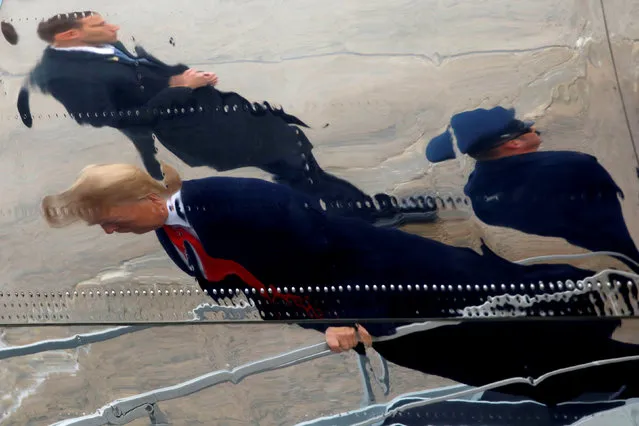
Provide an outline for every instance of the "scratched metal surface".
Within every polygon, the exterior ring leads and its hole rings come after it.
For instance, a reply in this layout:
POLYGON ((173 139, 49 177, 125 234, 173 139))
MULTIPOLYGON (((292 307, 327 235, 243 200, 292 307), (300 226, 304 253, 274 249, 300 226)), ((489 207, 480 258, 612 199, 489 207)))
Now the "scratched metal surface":
MULTIPOLYGON (((386 193, 402 200, 415 195, 453 194, 455 207, 438 208, 436 220, 402 226, 406 231, 452 245, 479 249, 482 241, 498 255, 512 262, 540 256, 573 255, 594 251, 568 242, 560 235, 539 236, 511 227, 489 225, 471 213, 464 201, 463 187, 474 165, 468 156, 432 165, 423 155, 428 141, 443 130, 454 113, 479 107, 516 107, 518 117, 535 119, 543 135, 543 150, 570 150, 593 154, 627 196, 620 202, 631 238, 636 238, 637 162, 621 102, 600 4, 594 1, 583 4, 492 5, 489 15, 480 6, 441 5, 434 9, 406 4, 343 7, 331 6, 310 22, 303 3, 223 3, 204 6, 197 2, 148 10, 144 2, 96 6, 109 22, 120 24, 119 38, 131 50, 137 43, 163 60, 216 71, 220 79, 219 90, 233 90, 257 102, 264 100, 279 104, 312 126, 305 131, 314 145, 313 153, 323 169, 371 194, 386 193), (531 29, 523 17, 530 14, 543 16, 544 32, 531 29), (156 20, 191 22, 158 32, 156 20), (340 31, 329 30, 325 22, 335 9, 341 11, 335 24, 340 31), (459 32, 460 15, 472 22, 459 32), (138 19, 139 14, 151 14, 158 19, 138 19), (355 17, 361 25, 348 25, 355 17)), ((18 44, 2 43, 3 95, 2 112, 5 178, 0 218, 3 238, 2 256, 4 323, 46 322, 66 323, 193 320, 189 312, 207 298, 176 298, 172 295, 197 291, 197 284, 169 261, 154 236, 103 236, 100 229, 77 226, 61 230, 47 228, 39 213, 42 196, 64 190, 84 166, 92 163, 125 162, 141 164, 133 144, 113 129, 77 125, 53 97, 31 91, 32 128, 26 128, 17 115, 16 100, 20 87, 42 53, 43 43, 33 32, 38 20, 57 12, 92 6, 71 1, 44 6, 17 1, 3 5, 1 13, 21 37, 18 44), (58 307, 35 292, 63 294, 58 307), (159 290, 171 297, 144 297, 159 290), (83 291, 99 293, 101 297, 82 297, 83 291)), ((185 179, 215 175, 272 178, 268 173, 250 166, 221 173, 207 167, 190 168, 157 142, 158 156, 176 167, 185 179)), ((618 69, 630 122, 634 122, 632 72, 626 40, 612 27, 613 52, 620 58, 618 69)), ((603 255, 556 261, 598 272, 608 269, 629 270, 618 258, 603 255)), ((630 301, 608 315, 637 315, 637 282, 631 282, 630 301)), ((632 7, 609 7, 614 25, 624 25, 615 15, 632 7)), ((567 217, 546 217, 565 229, 573 226, 567 217)), ((462 295, 470 287, 451 286, 462 295)), ((443 309, 463 312, 458 305, 443 309)), ((531 283, 511 282, 504 285, 527 285, 531 283)))
MULTIPOLYGON (((101 10, 107 19, 120 25, 120 39, 130 48, 137 43, 166 60, 214 70, 221 78, 219 88, 246 94, 250 99, 275 101, 310 124, 307 134, 315 147, 313 153, 322 167, 370 194, 388 193, 401 199, 415 195, 452 194, 454 208, 444 202, 434 222, 405 225, 404 230, 453 245, 478 249, 482 241, 502 258, 513 261, 542 256, 583 254, 592 251, 566 242, 561 236, 538 236, 510 227, 489 225, 472 215, 464 201, 463 186, 474 166, 467 156, 433 165, 423 155, 428 140, 443 130, 452 114, 477 107, 514 106, 522 118, 535 118, 544 138, 543 150, 574 150, 594 155, 627 196, 622 202, 625 223, 634 239, 636 235, 636 155, 627 127, 600 5, 596 2, 548 9, 543 15, 548 28, 541 33, 526 27, 521 19, 529 13, 539 14, 543 7, 518 5, 489 18, 474 7, 443 5, 436 10, 422 9, 408 21, 389 26, 382 16, 404 17, 409 5, 382 6, 374 12, 353 5, 340 14, 339 29, 354 16, 362 17, 362 28, 334 34, 318 19, 297 29, 306 20, 302 4, 279 3, 270 11, 290 32, 272 31, 277 24, 264 19, 263 5, 245 3, 202 6, 194 1, 182 7, 147 11, 143 3, 127 5, 131 12, 123 12, 117 2, 101 10), (135 19, 136 10, 168 20, 199 16, 191 25, 174 27, 165 34, 153 29, 154 20, 135 19), (474 22, 459 33, 456 25, 459 13, 474 22), (273 39, 269 44, 255 43, 255 37, 273 39), (499 37, 505 26, 513 33, 507 38, 499 37), (257 35, 246 37, 240 28, 248 28, 257 35), (229 14, 239 21, 231 26, 225 19, 229 14)), ((0 218, 4 238, 2 302, 6 309, 3 323, 45 322, 64 323, 191 320, 188 310, 196 308, 201 300, 144 297, 162 285, 161 293, 180 294, 198 290, 194 282, 169 262, 152 235, 107 237, 98 229, 75 227, 58 231, 49 230, 40 217, 39 203, 43 196, 66 188, 84 165, 97 162, 141 162, 132 144, 112 129, 76 125, 52 97, 32 92, 31 103, 34 125, 28 130, 18 117, 15 103, 19 89, 44 48, 32 30, 44 15, 80 6, 71 2, 37 9, 33 16, 16 2, 3 6, 2 13, 21 36, 18 45, 2 44, 3 91, 2 116, 5 151, 3 168, 7 171, 0 218), (34 292, 64 294, 58 307, 34 292), (105 308, 105 293, 119 296, 130 291, 132 296, 109 299, 120 308, 105 308), (86 290, 103 296, 83 298, 81 291, 86 290), (140 311, 137 306, 151 304, 140 311)), ((252 167, 220 173, 205 167, 190 169, 158 143, 159 157, 174 165, 185 178, 217 175, 271 177, 252 167)), ((624 52, 625 41, 615 39, 614 27, 611 32, 618 68, 630 124, 633 120, 632 69, 624 52)), ((597 272, 606 269, 628 269, 616 258, 604 255, 560 261, 597 272)), ((636 314, 636 282, 632 282, 634 300, 609 315, 636 314)), ((572 225, 568 218, 548 218, 566 229, 572 225)), ((625 21, 614 18, 619 8, 609 7, 614 26, 625 21)))
MULTIPOLYGON (((388 2, 315 3, 298 1, 180 2, 113 1, 108 3, 79 1, 6 0, 0 3, 0 19, 12 23, 20 37, 17 46, 0 39, 0 163, 5 173, 0 188, 0 248, 2 324, 133 321, 194 320, 197 306, 209 301, 193 281, 170 263, 153 236, 105 236, 97 229, 78 227, 58 231, 47 228, 39 215, 40 198, 68 187, 81 168, 94 162, 141 162, 133 146, 114 130, 81 127, 64 116, 65 110, 48 96, 32 93, 33 128, 26 129, 17 115, 15 100, 25 77, 45 47, 33 31, 38 21, 55 13, 96 8, 121 27, 121 38, 129 48, 137 42, 168 62, 182 62, 218 73, 222 90, 238 91, 252 100, 276 102, 308 123, 314 154, 323 168, 370 193, 385 192, 401 198, 428 191, 459 193, 474 165, 467 156, 433 166, 423 156, 428 141, 444 129, 453 114, 467 109, 508 105, 536 120, 543 133, 545 149, 565 149, 594 154, 624 192, 623 213, 631 235, 637 242, 637 162, 628 122, 636 145, 639 135, 637 89, 639 10, 631 0, 608 2, 605 9, 620 88, 617 83, 600 2, 494 1, 489 4, 388 2)), ((226 324, 155 327, 128 333, 124 330, 107 332, 108 341, 90 340, 95 327, 2 328, 2 349, 15 349, 0 356, 0 422, 10 425, 43 425, 89 415, 116 400, 186 382, 200 376, 322 342, 321 334, 291 325, 226 324), (29 348, 24 346, 57 338, 67 343, 45 343, 29 348)), ((367 421, 387 409, 361 407, 366 396, 355 353, 323 357, 278 371, 251 376, 236 384, 226 383, 157 405, 170 424, 309 424, 319 418, 326 424, 337 424, 334 416, 349 412, 344 425, 367 421)), ((404 225, 406 231, 458 246, 478 248, 481 239, 500 256, 512 261, 540 256, 587 252, 558 238, 532 236, 513 229, 486 225, 463 209, 443 212, 436 223, 404 225)), ((524 424, 544 415, 532 409, 512 413, 509 403, 489 413, 482 405, 441 405, 431 411, 414 411, 384 424, 418 424, 424 417, 450 426, 465 413, 479 413, 477 422, 490 415, 494 424, 524 424)), ((388 395, 374 382, 375 402, 390 402, 394 397, 456 384, 448 378, 419 373, 390 363, 391 390, 388 395)), ((639 424, 632 399, 604 420, 569 411, 562 424, 639 424)), ((251 167, 222 173, 206 168, 190 169, 160 145, 159 154, 188 178, 222 175, 270 178, 267 174, 251 167)), ((572 259, 569 263, 598 271, 625 266, 604 256, 572 259)), ((618 334, 623 341, 637 341, 637 325, 629 320, 618 334)), ((128 424, 149 424, 148 413, 128 424)), ((382 370, 372 351, 375 372, 382 370)), ((602 412, 611 408, 598 406, 592 410, 602 412)))

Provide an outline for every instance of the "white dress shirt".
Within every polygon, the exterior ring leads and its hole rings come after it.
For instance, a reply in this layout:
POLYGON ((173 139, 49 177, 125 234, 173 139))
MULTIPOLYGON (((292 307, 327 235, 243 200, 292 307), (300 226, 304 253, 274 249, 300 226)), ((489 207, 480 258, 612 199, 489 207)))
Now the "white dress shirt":
POLYGON ((171 196, 166 202, 166 204, 168 211, 168 216, 165 225, 170 225, 179 226, 184 228, 197 238, 197 235, 192 227, 188 221, 189 220, 184 219, 177 214, 177 210, 176 203, 182 208, 182 212, 184 215, 184 205, 181 199, 181 191, 178 191, 171 196))
POLYGON ((83 51, 88 52, 105 55, 115 55, 115 48, 111 45, 105 45, 103 46, 84 46, 64 47, 59 47, 51 46, 51 48, 56 50, 63 51, 83 51))

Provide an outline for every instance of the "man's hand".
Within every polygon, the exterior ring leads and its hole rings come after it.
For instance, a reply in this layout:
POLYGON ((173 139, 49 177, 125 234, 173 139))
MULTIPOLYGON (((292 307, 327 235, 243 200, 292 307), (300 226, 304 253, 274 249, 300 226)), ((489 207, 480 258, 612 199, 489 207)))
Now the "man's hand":
POLYGON ((189 87, 194 89, 208 85, 215 85, 218 81, 218 77, 213 73, 202 72, 192 69, 188 69, 182 74, 171 77, 169 84, 170 87, 189 87))
POLYGON ((214 73, 208 72, 204 72, 203 75, 208 79, 209 83, 211 86, 215 86, 218 82, 218 78, 216 74, 214 73))
POLYGON ((326 331, 325 336, 326 342, 331 350, 332 351, 337 353, 349 350, 353 348, 361 341, 365 346, 370 347, 372 344, 372 338, 365 328, 358 324, 356 325, 357 329, 350 327, 329 327, 326 331))

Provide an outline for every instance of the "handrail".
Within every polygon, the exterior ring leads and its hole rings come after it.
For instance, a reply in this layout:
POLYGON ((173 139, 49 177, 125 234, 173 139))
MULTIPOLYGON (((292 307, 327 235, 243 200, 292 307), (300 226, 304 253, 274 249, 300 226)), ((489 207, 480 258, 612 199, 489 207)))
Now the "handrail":
MULTIPOLYGON (((491 412, 496 405, 503 405, 507 409, 515 405, 528 404, 541 408, 546 406, 531 399, 524 399, 512 401, 480 401, 483 392, 470 386, 462 385, 455 385, 447 387, 437 388, 403 394, 398 396, 386 403, 373 405, 359 409, 314 419, 295 424, 295 426, 352 426, 358 421, 364 420, 376 419, 388 412, 390 407, 396 406, 414 400, 428 401, 443 395, 449 396, 445 402, 453 402, 484 406, 490 406, 491 412), (472 397, 451 398, 451 389, 470 390, 472 397)), ((585 417, 572 424, 574 426, 586 423, 595 416, 604 416, 614 410, 626 409, 630 406, 639 407, 639 399, 635 398, 625 400, 611 399, 599 400, 566 402, 557 404, 554 415, 558 414, 557 409, 568 407, 608 404, 613 407, 595 414, 587 413, 585 417), (618 404, 625 401, 623 405, 618 404)), ((621 423, 608 422, 602 424, 606 425, 613 424, 622 426, 621 423)), ((395 422, 394 426, 402 426, 401 422, 395 422)), ((383 420, 374 420, 379 425, 383 420)), ((629 426, 635 423, 628 423, 629 426)))
POLYGON ((387 411, 383 414, 352 425, 353 426, 370 426, 377 422, 385 419, 408 409, 421 407, 476 393, 495 389, 504 386, 515 384, 528 384, 532 386, 536 386, 543 381, 550 377, 582 369, 598 366, 622 362, 639 360, 639 355, 607 359, 580 364, 570 367, 554 370, 537 378, 529 377, 515 377, 498 381, 479 387, 467 390, 463 390, 446 395, 432 398, 427 400, 413 402, 387 411))
MULTIPOLYGON (((74 335, 69 337, 57 339, 49 339, 35 342, 30 344, 0 348, 0 360, 16 357, 30 355, 48 351, 57 350, 74 349, 84 345, 102 342, 128 334, 155 327, 165 327, 168 325, 136 325, 134 326, 122 326, 111 328, 105 330, 74 335)), ((377 337, 372 338, 374 342, 390 340, 410 334, 414 332, 423 331, 445 325, 459 324, 459 321, 432 322, 428 322, 411 324, 397 328, 397 332, 393 335, 377 337)), ((202 310, 201 306, 196 309, 202 310)))
POLYGON ((461 389, 466 390, 475 388, 467 385, 458 384, 458 385, 447 386, 415 392, 411 392, 400 395, 385 403, 381 403, 367 406, 359 409, 337 414, 309 420, 297 424, 294 426, 335 426, 339 424, 351 426, 353 417, 355 419, 364 417, 369 418, 382 414, 388 410, 388 408, 404 400, 417 398, 422 399, 436 397, 442 395, 448 395, 452 390, 461 389))
POLYGON ((594 252, 572 254, 550 255, 537 256, 523 259, 513 262, 518 264, 525 265, 540 261, 557 260, 566 260, 593 257, 601 255, 616 257, 622 258, 630 262, 639 268, 639 263, 628 256, 624 254, 616 252, 610 251, 596 251, 594 252))
MULTIPOLYGON (((248 376, 262 372, 276 370, 333 354, 324 343, 288 352, 284 354, 240 366, 231 370, 219 370, 182 383, 111 402, 90 415, 64 420, 50 426, 87 426, 120 425, 128 423, 138 418, 146 417, 155 410, 157 403, 186 396, 217 384, 229 381, 236 384, 248 376)), ((408 409, 421 407, 494 389, 513 384, 528 384, 534 387, 550 377, 581 369, 615 363, 639 360, 639 355, 600 360, 555 370, 535 378, 531 377, 515 377, 498 381, 479 387, 470 387, 460 384, 461 390, 406 404, 396 408, 380 412, 378 405, 369 408, 374 414, 367 419, 358 423, 353 423, 352 426, 369 426, 408 409)), ((314 421, 307 421, 298 425, 312 426, 314 421)))
POLYGON ((91 415, 61 421, 54 424, 56 426, 79 425, 86 426, 119 425, 128 423, 138 418, 147 417, 153 406, 159 402, 183 397, 221 383, 230 382, 237 384, 246 377, 263 372, 276 370, 333 354, 325 343, 321 343, 250 363, 228 370, 218 370, 176 385, 162 388, 122 399, 116 400, 104 406, 91 415))
MULTIPOLYGON (((153 410, 157 403, 186 396, 221 383, 230 382, 237 384, 246 377, 268 371, 272 371, 323 357, 332 354, 325 342, 242 365, 231 370, 219 370, 195 378, 177 385, 166 387, 111 402, 98 410, 94 414, 66 420, 54 424, 51 426, 63 426, 72 425, 91 426, 114 425, 125 424, 137 418, 147 417, 153 410)), ((516 377, 491 383, 484 386, 460 391, 423 401, 418 401, 378 415, 370 422, 358 423, 357 426, 366 426, 402 411, 454 398, 485 391, 512 384, 520 383, 529 384, 535 386, 552 376, 590 367, 634 360, 639 360, 639 355, 595 361, 555 370, 535 378, 516 377)), ((415 324, 399 327, 402 331, 400 336, 449 324, 445 322, 435 324, 428 322, 421 324, 415 324)))
MULTIPOLYGON (((154 405, 161 401, 183 397, 206 388, 230 381, 236 384, 248 376, 283 368, 333 354, 325 343, 314 345, 260 360, 237 367, 231 370, 218 370, 177 385, 158 389, 120 400, 116 400, 102 407, 93 414, 73 419, 66 420, 53 424, 57 426, 75 425, 90 426, 99 426, 107 424, 125 424, 135 419, 148 416, 153 410, 154 405)), ((449 323, 434 323, 429 322, 421 324, 411 324, 406 326, 398 327, 398 333, 391 338, 394 338, 444 325, 449 323)), ((387 383, 387 371, 381 382, 384 387, 387 383)), ((365 390, 370 392, 370 386, 366 385, 365 390)), ((377 341, 389 339, 374 338, 377 341)), ((364 361, 360 357, 360 362, 364 361)))
POLYGON ((56 350, 73 349, 84 345, 91 344, 108 340, 152 327, 153 326, 122 326, 100 331, 81 334, 76 334, 73 336, 65 338, 44 340, 29 344, 18 346, 13 346, 0 349, 0 360, 21 356, 36 354, 42 352, 56 350))

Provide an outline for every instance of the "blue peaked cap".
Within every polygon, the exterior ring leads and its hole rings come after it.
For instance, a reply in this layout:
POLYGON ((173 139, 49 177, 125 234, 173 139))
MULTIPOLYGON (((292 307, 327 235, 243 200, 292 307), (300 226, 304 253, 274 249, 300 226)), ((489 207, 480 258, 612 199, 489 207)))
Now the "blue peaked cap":
POLYGON ((450 127, 449 125, 445 132, 433 138, 426 147, 426 157, 430 162, 435 163, 455 158, 456 157, 453 146, 453 140, 450 131, 450 127))
MULTIPOLYGON (((490 109, 477 109, 456 114, 452 117, 450 127, 454 132, 460 152, 472 155, 490 148, 500 140, 503 135, 519 131, 534 124, 533 122, 524 122, 515 118, 515 110, 498 107, 490 109)), ((451 134, 447 128, 447 137, 443 134, 437 136, 430 141, 426 150, 427 159, 432 162, 437 162, 455 158, 451 134)))

